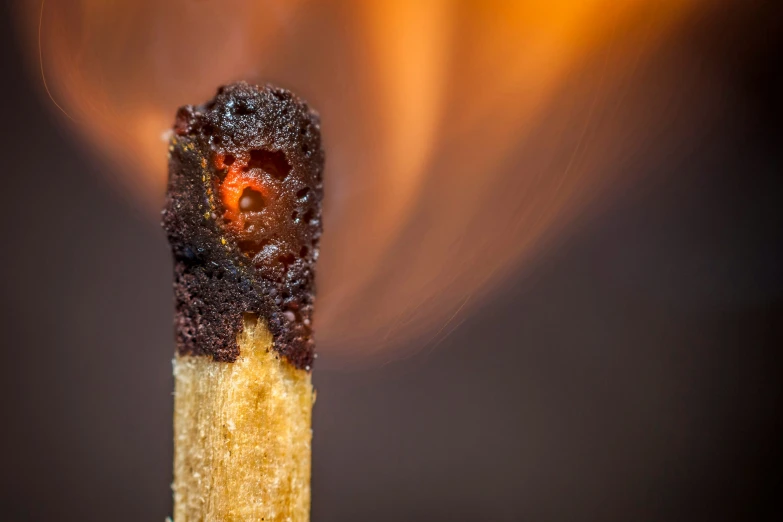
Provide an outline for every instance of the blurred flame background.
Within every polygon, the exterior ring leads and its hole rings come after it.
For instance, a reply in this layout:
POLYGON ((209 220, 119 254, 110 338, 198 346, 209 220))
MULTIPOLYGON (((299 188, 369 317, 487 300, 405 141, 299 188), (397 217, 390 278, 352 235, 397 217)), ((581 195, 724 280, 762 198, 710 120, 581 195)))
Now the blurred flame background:
POLYGON ((387 1, 383 2, 156 0, 84 0, 69 2, 21 2, 17 5, 30 62, 40 64, 41 88, 92 148, 102 154, 117 185, 154 220, 161 206, 166 176, 166 143, 160 137, 169 129, 177 106, 208 100, 218 85, 241 79, 277 84, 295 91, 320 112, 327 156, 325 232, 319 266, 318 347, 338 359, 353 360, 355 355, 395 358, 435 344, 451 332, 466 314, 588 210, 599 194, 616 195, 628 178, 619 176, 623 160, 644 144, 645 137, 664 132, 666 119, 654 110, 641 113, 618 110, 631 97, 627 91, 636 66, 693 7, 693 2, 636 0, 530 1, 387 1))

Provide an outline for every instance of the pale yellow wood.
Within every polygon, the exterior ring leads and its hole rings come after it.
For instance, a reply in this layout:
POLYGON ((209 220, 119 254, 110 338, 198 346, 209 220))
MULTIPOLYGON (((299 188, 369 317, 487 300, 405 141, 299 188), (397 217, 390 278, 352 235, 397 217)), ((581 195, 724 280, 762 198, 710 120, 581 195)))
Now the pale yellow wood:
POLYGON ((218 363, 208 357, 177 356, 174 363, 175 395, 174 522, 200 522, 271 521, 304 522, 309 521, 310 499, 312 385, 309 372, 296 369, 272 349, 272 337, 263 322, 246 321, 244 331, 239 337, 240 358, 234 363, 218 363))

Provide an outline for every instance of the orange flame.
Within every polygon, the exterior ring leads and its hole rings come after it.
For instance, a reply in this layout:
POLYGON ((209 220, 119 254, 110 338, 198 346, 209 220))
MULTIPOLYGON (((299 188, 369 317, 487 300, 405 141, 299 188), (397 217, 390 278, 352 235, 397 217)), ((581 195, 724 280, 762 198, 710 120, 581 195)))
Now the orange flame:
POLYGON ((617 109, 622 100, 608 100, 608 93, 621 89, 642 54, 653 48, 691 7, 689 1, 446 1, 389 0, 385 2, 154 0, 48 2, 44 6, 32 1, 19 3, 34 60, 39 60, 54 101, 70 116, 80 132, 123 173, 117 180, 153 210, 160 208, 165 182, 166 142, 159 137, 170 128, 177 106, 207 99, 218 85, 239 79, 272 82, 296 91, 321 111, 327 154, 325 231, 319 268, 318 336, 320 349, 336 354, 377 353, 388 346, 416 348, 447 335, 472 307, 570 218, 608 180, 621 153, 613 142, 620 134, 640 130, 626 122, 611 122, 596 130, 596 116, 617 109))

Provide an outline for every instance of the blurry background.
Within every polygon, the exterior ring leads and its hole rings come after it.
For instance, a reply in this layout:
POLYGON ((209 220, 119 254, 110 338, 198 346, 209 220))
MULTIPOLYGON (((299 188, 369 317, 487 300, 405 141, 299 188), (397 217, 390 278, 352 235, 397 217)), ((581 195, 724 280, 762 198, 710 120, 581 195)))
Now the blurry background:
POLYGON ((227 10, 226 20, 199 12, 215 3, 188 2, 190 11, 142 6, 117 14, 94 2, 48 4, 43 18, 38 3, 3 5, 2 48, 5 181, 1 208, 0 313, 3 349, 0 511, 1 520, 161 520, 171 512, 171 270, 168 248, 156 217, 165 173, 165 143, 158 140, 178 105, 206 100, 219 82, 242 78, 273 81, 300 92, 321 111, 327 150, 327 208, 318 314, 313 494, 314 521, 731 520, 780 516, 780 349, 783 339, 782 167, 780 154, 781 16, 766 2, 700 2, 555 3, 553 8, 437 3, 438 8, 362 8, 363 3, 300 2, 272 14, 266 32, 227 10), (188 51, 206 37, 201 26, 165 26, 182 19, 216 27, 225 56, 188 51), (42 83, 39 57, 43 58, 51 99, 42 83))

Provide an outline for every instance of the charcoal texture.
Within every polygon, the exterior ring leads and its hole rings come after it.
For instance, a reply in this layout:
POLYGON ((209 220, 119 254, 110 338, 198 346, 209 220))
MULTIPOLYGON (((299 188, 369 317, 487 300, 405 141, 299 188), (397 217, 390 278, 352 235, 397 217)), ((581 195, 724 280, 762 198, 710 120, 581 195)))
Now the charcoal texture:
POLYGON ((177 349, 180 354, 210 356, 219 361, 234 362, 240 354, 236 339, 247 313, 267 322, 274 337, 274 349, 298 368, 311 369, 314 355, 311 324, 313 311, 315 266, 321 233, 322 179, 324 156, 321 146, 319 117, 291 92, 270 86, 258 87, 243 82, 221 87, 214 99, 201 106, 184 106, 178 111, 170 144, 169 180, 162 222, 173 250, 177 349), (241 206, 234 208, 225 202, 244 189, 242 183, 249 185, 242 193, 241 206))

